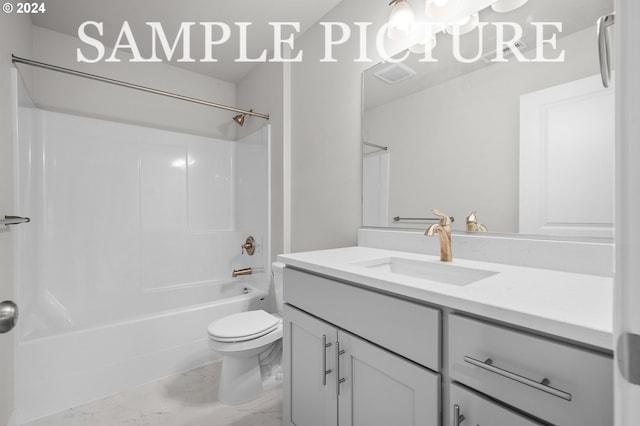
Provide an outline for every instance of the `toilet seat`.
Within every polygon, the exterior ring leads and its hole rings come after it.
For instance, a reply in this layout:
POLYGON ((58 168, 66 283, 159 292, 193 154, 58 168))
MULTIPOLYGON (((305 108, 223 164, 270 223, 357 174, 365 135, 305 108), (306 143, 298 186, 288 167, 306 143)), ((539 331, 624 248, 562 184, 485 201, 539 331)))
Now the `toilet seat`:
POLYGON ((243 342, 259 338, 272 332, 280 326, 282 319, 268 313, 263 310, 257 310, 234 314, 220 319, 211 323, 208 327, 208 333, 211 339, 220 342, 243 342))

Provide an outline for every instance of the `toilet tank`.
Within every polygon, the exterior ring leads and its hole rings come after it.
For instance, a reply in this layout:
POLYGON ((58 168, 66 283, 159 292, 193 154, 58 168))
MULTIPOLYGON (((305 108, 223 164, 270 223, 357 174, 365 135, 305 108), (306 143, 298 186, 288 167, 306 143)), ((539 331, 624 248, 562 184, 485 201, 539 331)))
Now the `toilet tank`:
POLYGON ((273 262, 271 270, 272 270, 274 287, 274 293, 276 305, 277 312, 282 312, 283 308, 283 271, 286 264, 279 262, 273 262))

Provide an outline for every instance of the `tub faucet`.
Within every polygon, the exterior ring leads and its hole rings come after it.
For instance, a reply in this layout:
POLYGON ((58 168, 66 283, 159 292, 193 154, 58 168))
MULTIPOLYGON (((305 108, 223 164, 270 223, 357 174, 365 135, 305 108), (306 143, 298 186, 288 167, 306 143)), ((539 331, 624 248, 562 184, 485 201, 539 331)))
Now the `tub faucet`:
POLYGON ((425 232, 425 236, 433 236, 435 232, 438 234, 440 243, 440 260, 444 262, 449 262, 453 260, 451 246, 451 221, 450 217, 439 211, 434 209, 432 210, 433 214, 439 217, 439 223, 429 226, 425 232))
POLYGON ((240 269, 234 269, 232 273, 232 277, 234 277, 250 275, 252 274, 252 268, 244 268, 240 269))

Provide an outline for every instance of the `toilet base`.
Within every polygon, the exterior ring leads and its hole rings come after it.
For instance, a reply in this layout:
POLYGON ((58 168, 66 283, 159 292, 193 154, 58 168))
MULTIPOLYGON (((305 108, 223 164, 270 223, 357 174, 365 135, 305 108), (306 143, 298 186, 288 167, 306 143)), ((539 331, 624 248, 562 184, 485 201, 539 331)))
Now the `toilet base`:
POLYGON ((248 402, 258 397, 264 392, 262 384, 261 372, 258 360, 258 356, 244 358, 236 357, 224 357, 218 391, 218 400, 227 405, 236 405, 248 402))
POLYGON ((241 356, 227 356, 223 357, 220 380, 218 388, 218 400, 227 405, 236 405, 245 403, 257 398, 265 392, 278 386, 282 383, 281 357, 282 353, 282 341, 278 340, 259 352, 255 351, 246 352, 241 356))

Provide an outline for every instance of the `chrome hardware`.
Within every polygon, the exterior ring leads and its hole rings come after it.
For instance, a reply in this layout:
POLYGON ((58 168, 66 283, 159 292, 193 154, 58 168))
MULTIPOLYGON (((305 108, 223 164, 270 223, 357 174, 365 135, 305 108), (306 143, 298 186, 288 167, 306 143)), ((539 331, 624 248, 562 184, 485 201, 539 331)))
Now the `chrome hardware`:
POLYGON ((101 82, 124 87, 167 97, 216 108, 239 113, 250 116, 259 117, 269 121, 269 115, 256 112, 252 110, 247 111, 242 109, 186 96, 153 88, 135 84, 128 82, 93 74, 58 66, 20 57, 11 54, 12 62, 41 68, 101 82))
POLYGON ((25 223, 29 223, 31 219, 27 217, 23 217, 6 215, 5 214, 4 219, 0 219, 0 225, 4 225, 7 226, 20 224, 25 223))
POLYGON ((571 402, 572 398, 572 395, 568 393, 550 386, 550 381, 546 378, 539 382, 498 367, 494 366, 493 362, 490 358, 484 361, 484 362, 465 355, 464 361, 475 366, 525 385, 529 386, 541 391, 571 402))
MULTIPOLYGON (((392 219, 396 222, 403 221, 438 221, 441 219, 439 218, 405 218, 397 216, 392 219)), ((455 218, 454 217, 450 217, 451 223, 455 222, 455 218)))
POLYGON ((333 343, 327 343, 327 339, 326 334, 322 336, 323 347, 322 360, 323 382, 323 386, 326 386, 327 381, 326 380, 326 376, 332 372, 333 371, 332 369, 328 369, 326 368, 326 364, 327 360, 326 353, 327 348, 331 347, 333 343))
POLYGON ((246 240, 244 244, 241 245, 241 254, 245 254, 245 250, 247 254, 251 256, 255 253, 255 241, 253 237, 249 236, 246 240))
POLYGON ((344 378, 340 378, 340 356, 344 354, 345 354, 345 350, 340 350, 340 346, 339 342, 336 342, 336 392, 338 397, 340 394, 340 384, 344 383, 347 380, 344 378))
POLYGON ((454 405, 453 420, 453 426, 460 426, 463 422, 465 420, 465 416, 460 414, 460 406, 456 404, 454 405))
POLYGON ((386 146, 379 145, 367 142, 362 142, 362 144, 367 146, 379 149, 379 150, 388 151, 389 148, 386 146))
POLYGON ((10 301, 5 301, 0 304, 0 334, 9 332, 15 327, 18 317, 18 307, 14 302, 10 301))
POLYGON ((598 45, 600 68, 603 87, 608 88, 610 85, 612 71, 611 58, 611 47, 609 27, 615 23, 615 13, 606 15, 598 19, 597 23, 598 45))
POLYGON ((424 235, 428 236, 432 236, 436 233, 438 234, 440 243, 440 260, 444 262, 449 262, 453 260, 451 246, 451 225, 452 221, 450 217, 439 211, 434 209, 432 213, 439 217, 439 224, 434 224, 428 227, 424 235))
POLYGON ((252 268, 243 268, 241 269, 234 269, 232 273, 232 277, 236 277, 241 276, 251 275, 253 271, 252 268))
POLYGON ((628 333, 626 333, 619 336, 617 344, 616 353, 618 368, 623 378, 628 382, 635 385, 640 385, 640 357, 637 355, 640 354, 640 335, 628 333))

